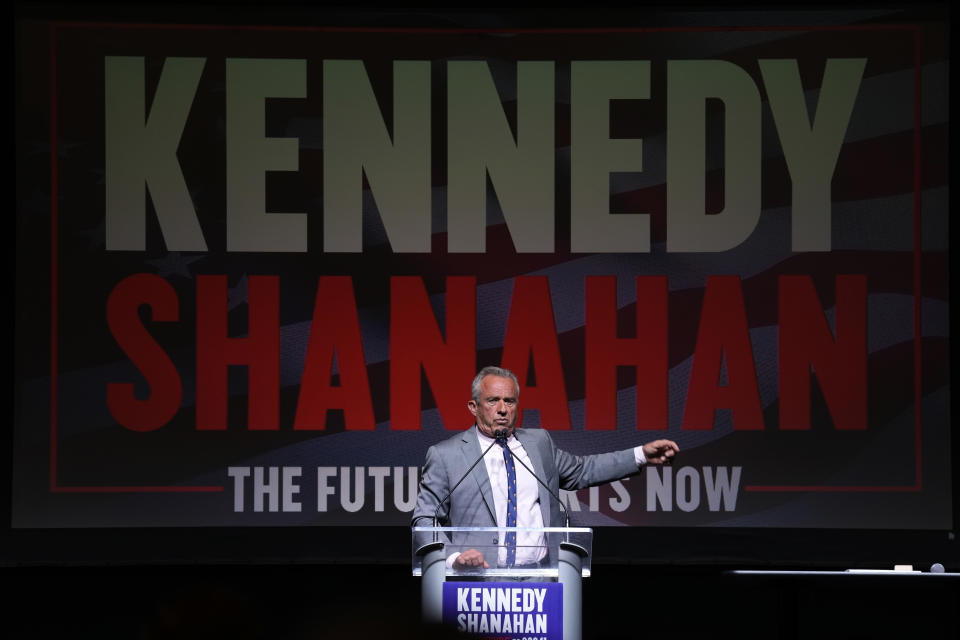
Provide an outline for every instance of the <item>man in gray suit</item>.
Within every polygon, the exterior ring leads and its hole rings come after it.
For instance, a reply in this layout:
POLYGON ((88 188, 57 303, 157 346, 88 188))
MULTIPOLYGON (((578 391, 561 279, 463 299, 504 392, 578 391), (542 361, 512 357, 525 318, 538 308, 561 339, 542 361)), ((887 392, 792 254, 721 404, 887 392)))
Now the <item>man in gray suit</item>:
MULTIPOLYGON (((557 448, 546 429, 517 429, 519 385, 513 372, 497 367, 486 367, 479 372, 473 382, 468 408, 477 420, 473 427, 433 446, 428 450, 412 522, 414 526, 433 524, 434 514, 439 513, 439 526, 520 527, 564 526, 564 522, 556 499, 530 475, 527 466, 556 494, 560 488, 574 490, 613 481, 639 472, 643 465, 670 463, 679 450, 676 442, 661 439, 627 450, 578 457, 557 448), (450 495, 451 490, 485 450, 485 457, 450 495)), ((497 546, 497 539, 475 538, 449 542, 447 564, 454 569, 489 568, 490 563, 520 565, 541 563, 547 554, 546 546, 518 539, 508 560, 503 544, 499 547, 497 559, 490 557, 490 549, 497 546), (489 549, 487 557, 473 545, 489 549)))

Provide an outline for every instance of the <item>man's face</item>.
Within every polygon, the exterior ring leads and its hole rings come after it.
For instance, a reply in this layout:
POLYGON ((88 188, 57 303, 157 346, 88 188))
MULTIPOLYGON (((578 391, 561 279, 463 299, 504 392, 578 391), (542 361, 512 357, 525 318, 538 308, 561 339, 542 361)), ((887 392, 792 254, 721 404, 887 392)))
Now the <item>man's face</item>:
POLYGON ((518 391, 510 378, 488 375, 481 380, 481 392, 477 401, 471 399, 468 403, 468 408, 475 417, 477 425, 480 431, 489 437, 495 437, 495 431, 503 429, 508 436, 513 432, 517 418, 518 402, 518 391))

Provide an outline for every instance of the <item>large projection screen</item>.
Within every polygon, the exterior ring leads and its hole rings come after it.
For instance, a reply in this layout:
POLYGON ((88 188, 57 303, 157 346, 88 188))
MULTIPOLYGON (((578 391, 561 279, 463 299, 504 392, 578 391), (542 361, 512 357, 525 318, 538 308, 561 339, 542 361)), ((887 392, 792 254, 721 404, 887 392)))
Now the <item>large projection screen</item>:
POLYGON ((214 527, 397 526, 408 524, 426 448, 473 423, 466 408, 472 376, 482 365, 506 365, 521 378, 522 428, 549 428, 558 446, 577 454, 621 449, 666 436, 682 447, 676 465, 563 496, 576 523, 589 526, 940 530, 952 529, 948 282, 948 30, 944 22, 902 21, 878 11, 779 16, 758 13, 600 28, 358 27, 43 21, 18 23, 16 374, 11 524, 13 529, 214 527))

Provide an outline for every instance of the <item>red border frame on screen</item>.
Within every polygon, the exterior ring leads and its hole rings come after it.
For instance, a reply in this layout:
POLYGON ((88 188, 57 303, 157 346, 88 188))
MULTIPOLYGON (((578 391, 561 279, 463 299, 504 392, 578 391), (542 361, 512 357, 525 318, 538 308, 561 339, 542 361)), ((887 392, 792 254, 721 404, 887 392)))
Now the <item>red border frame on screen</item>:
POLYGON ((620 28, 480 29, 306 27, 149 24, 131 23, 52 22, 50 28, 50 127, 51 187, 50 209, 51 235, 51 280, 50 475, 50 491, 64 493, 223 492, 224 486, 193 486, 171 485, 143 486, 62 486, 57 483, 58 353, 58 209, 57 66, 56 31, 61 28, 101 28, 176 30, 233 30, 432 34, 520 33, 565 34, 750 31, 912 31, 914 35, 914 161, 913 165, 914 341, 914 441, 915 477, 912 485, 881 486, 873 485, 745 485, 744 490, 750 492, 918 492, 922 490, 922 334, 921 315, 922 293, 921 268, 921 179, 922 125, 921 110, 922 30, 919 25, 867 25, 708 27, 620 28))

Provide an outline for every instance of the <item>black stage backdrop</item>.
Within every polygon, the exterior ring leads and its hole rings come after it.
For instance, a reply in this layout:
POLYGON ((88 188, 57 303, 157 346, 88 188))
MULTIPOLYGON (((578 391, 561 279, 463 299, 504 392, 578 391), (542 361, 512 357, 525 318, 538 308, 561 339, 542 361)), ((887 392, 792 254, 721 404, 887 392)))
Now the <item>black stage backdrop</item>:
POLYGON ((886 566, 899 562, 956 564, 950 399, 948 167, 949 22, 939 7, 892 7, 594 12, 317 10, 206 4, 199 7, 22 7, 16 23, 16 200, 14 384, 7 564, 269 562, 404 564, 409 556, 408 522, 425 449, 470 424, 465 404, 473 371, 489 363, 510 366, 520 375, 523 428, 548 428, 559 445, 577 454, 622 448, 663 436, 683 449, 676 466, 564 497, 577 523, 598 528, 595 562, 733 566, 886 566))

